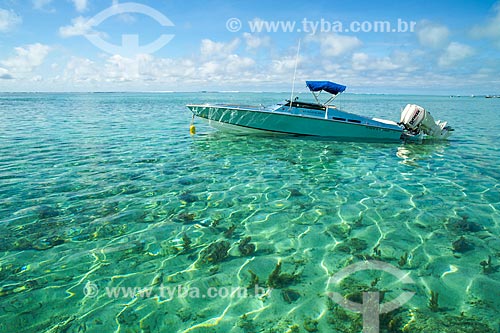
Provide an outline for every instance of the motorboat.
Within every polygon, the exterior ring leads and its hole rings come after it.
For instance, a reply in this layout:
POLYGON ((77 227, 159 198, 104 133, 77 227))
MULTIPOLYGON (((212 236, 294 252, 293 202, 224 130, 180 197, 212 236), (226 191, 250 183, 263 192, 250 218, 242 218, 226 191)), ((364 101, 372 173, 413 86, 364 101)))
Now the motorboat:
POLYGON ((222 130, 234 131, 244 133, 267 133, 288 135, 325 137, 345 141, 383 141, 420 140, 427 137, 435 139, 447 139, 453 130, 446 122, 435 121, 430 112, 415 104, 409 104, 402 110, 400 122, 363 116, 341 110, 332 104, 335 98, 346 90, 346 86, 328 81, 306 81, 306 85, 315 99, 315 103, 299 101, 297 97, 271 106, 259 106, 224 104, 190 104, 186 107, 197 117, 207 120, 212 127, 222 130), (328 93, 326 101, 320 101, 320 93, 328 93))

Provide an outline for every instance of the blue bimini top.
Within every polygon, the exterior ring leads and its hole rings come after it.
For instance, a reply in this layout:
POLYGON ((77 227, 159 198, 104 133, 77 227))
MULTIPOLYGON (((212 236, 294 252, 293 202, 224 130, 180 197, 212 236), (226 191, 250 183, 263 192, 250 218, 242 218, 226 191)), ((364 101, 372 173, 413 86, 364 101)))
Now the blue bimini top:
POLYGON ((338 95, 336 94, 341 93, 346 90, 346 86, 338 84, 333 82, 327 81, 306 81, 306 84, 310 91, 314 92, 321 91, 325 91, 334 95, 338 95))

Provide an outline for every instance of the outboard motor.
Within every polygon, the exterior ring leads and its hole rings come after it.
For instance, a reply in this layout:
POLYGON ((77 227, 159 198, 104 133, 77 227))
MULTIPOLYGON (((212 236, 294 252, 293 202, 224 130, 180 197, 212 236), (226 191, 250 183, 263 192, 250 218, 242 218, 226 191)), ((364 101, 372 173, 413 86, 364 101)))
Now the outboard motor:
POLYGON ((406 130, 415 135, 422 133, 437 139, 445 139, 450 136, 453 129, 447 125, 447 122, 435 121, 430 113, 420 106, 413 104, 407 104, 401 115, 401 119, 399 124, 404 126, 406 130))

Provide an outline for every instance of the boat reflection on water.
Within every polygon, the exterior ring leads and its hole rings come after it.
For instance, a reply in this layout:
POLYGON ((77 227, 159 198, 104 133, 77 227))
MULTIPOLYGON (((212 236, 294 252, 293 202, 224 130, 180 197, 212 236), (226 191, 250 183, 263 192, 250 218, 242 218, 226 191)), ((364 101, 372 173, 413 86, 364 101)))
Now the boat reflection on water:
POLYGON ((402 145, 397 148, 396 156, 401 159, 400 163, 403 164, 416 167, 420 167, 422 166, 420 162, 428 160, 436 156, 443 156, 445 153, 445 149, 450 146, 449 142, 442 142, 444 141, 437 142, 433 141, 427 142, 424 141, 423 143, 415 144, 408 144, 402 145))

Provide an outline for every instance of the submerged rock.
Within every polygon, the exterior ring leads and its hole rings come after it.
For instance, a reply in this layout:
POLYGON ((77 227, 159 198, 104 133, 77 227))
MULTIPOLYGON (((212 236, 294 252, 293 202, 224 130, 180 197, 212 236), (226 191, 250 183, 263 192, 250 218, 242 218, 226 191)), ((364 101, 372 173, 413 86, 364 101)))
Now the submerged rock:
POLYGON ((345 223, 341 223, 339 224, 335 224, 331 225, 327 228, 326 233, 336 238, 346 238, 350 235, 351 231, 351 227, 349 224, 345 223))
MULTIPOLYGON (((23 250, 32 249, 32 244, 30 240, 26 237, 20 237, 12 242, 12 245, 13 249, 18 250, 23 250)), ((5 250, 9 250, 8 246, 7 246, 5 250)))
POLYGON ((199 198, 195 195, 188 193, 184 193, 180 195, 179 194, 179 199, 184 202, 189 203, 195 202, 199 200, 199 198))
POLYGON ((292 289, 283 289, 281 292, 281 294, 283 298, 287 303, 292 303, 296 301, 301 297, 300 293, 292 289))
POLYGON ((296 197, 303 196, 305 195, 298 190, 293 188, 289 188, 287 189, 290 193, 290 197, 296 197))
POLYGON ((236 225, 234 224, 232 224, 228 229, 223 232, 224 237, 229 238, 230 238, 234 235, 233 234, 236 229, 236 225))
POLYGON ((179 222, 185 224, 193 223, 195 219, 196 215, 197 214, 184 212, 183 213, 179 213, 174 219, 175 222, 179 222))
POLYGON ((178 183, 181 185, 191 185, 196 183, 199 182, 195 177, 185 176, 178 179, 178 183))
POLYGON ((463 236, 456 240, 452 243, 452 247, 454 252, 463 253, 472 250, 474 247, 472 243, 464 237, 463 236))
POLYGON ((268 287, 273 288, 282 288, 290 285, 296 282, 299 278, 299 274, 295 274, 281 273, 281 267, 282 263, 278 262, 275 268, 271 273, 268 278, 267 283, 268 287))
POLYGON ((33 248, 37 250, 46 250, 58 245, 65 243, 64 239, 58 236, 55 236, 47 238, 38 240, 33 243, 33 248))
POLYGON ((250 244, 251 238, 252 237, 247 237, 243 239, 239 242, 238 249, 243 256, 244 254, 244 256, 253 254, 255 251, 255 245, 251 243, 250 244))
POLYGON ((463 216, 462 219, 448 222, 447 224, 449 228, 453 231, 458 233, 465 232, 478 232, 484 229, 483 228, 479 223, 469 221, 467 216, 463 216))
POLYGON ((227 241, 221 240, 223 241, 212 242, 208 247, 201 251, 200 256, 199 262, 202 264, 208 264, 206 263, 214 264, 218 263, 226 259, 228 255, 228 251, 230 247, 230 243, 227 241))
POLYGON ((305 330, 308 332, 318 332, 318 321, 314 319, 308 318, 307 317, 304 321, 303 325, 305 330))
POLYGON ((65 243, 67 241, 62 237, 57 235, 43 238, 39 233, 31 238, 27 237, 22 237, 18 238, 9 244, 10 249, 21 250, 46 250, 65 243))
POLYGON ((50 206, 44 205, 37 207, 37 214, 40 219, 43 219, 55 217, 59 216, 59 211, 56 209, 50 206))
POLYGON ((358 254, 367 248, 367 242, 361 239, 357 238, 351 238, 336 247, 336 249, 342 252, 353 254, 358 254))
POLYGON ((425 316, 417 311, 413 319, 404 325, 404 327, 400 330, 395 330, 395 332, 411 333, 414 332, 429 332, 452 333, 495 333, 495 331, 486 324, 478 321, 474 318, 463 316, 444 316, 441 320, 439 317, 431 316, 425 316))

